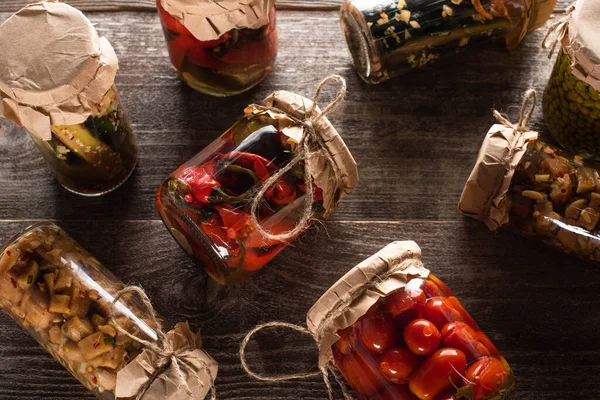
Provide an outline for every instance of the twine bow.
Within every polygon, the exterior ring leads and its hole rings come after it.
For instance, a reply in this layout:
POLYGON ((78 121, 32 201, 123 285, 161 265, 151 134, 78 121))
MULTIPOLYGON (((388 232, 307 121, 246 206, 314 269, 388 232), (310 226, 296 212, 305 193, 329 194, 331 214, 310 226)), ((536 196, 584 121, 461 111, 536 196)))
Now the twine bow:
MULTIPOLYGON (((153 306, 144 290, 136 286, 128 286, 116 293, 112 302, 110 310, 110 320, 112 324, 118 332, 143 345, 148 350, 158 355, 154 364, 154 371, 140 387, 135 395, 135 400, 141 400, 157 377, 164 372, 171 366, 174 368, 177 381, 175 382, 178 388, 183 388, 192 400, 194 395, 187 382, 184 370, 197 378, 198 382, 202 382, 195 369, 185 358, 184 353, 189 350, 185 348, 174 348, 171 342, 167 337, 160 324, 153 306), (156 341, 150 341, 142 338, 129 332, 120 325, 115 319, 115 309, 118 302, 123 296, 134 293, 138 295, 146 309, 149 316, 153 324, 153 328, 157 337, 156 341)), ((208 365, 202 361, 203 370, 210 379, 211 385, 211 400, 216 400, 216 389, 214 385, 214 379, 208 365)))
POLYGON ((573 12, 575 8, 575 2, 567 8, 566 12, 566 16, 561 19, 550 26, 547 31, 542 41, 542 48, 547 49, 549 44, 550 48, 547 57, 551 58, 555 50, 557 43, 561 41, 567 35, 568 31, 569 23, 573 12), (554 32, 554 36, 549 42, 548 40, 554 32))
MULTIPOLYGON (((303 127, 303 135, 298 145, 296 153, 290 162, 266 180, 252 199, 251 214, 252 221, 258 232, 266 239, 278 241, 283 241, 294 238, 306 228, 313 216, 313 198, 314 188, 308 162, 304 162, 305 192, 302 216, 292 230, 276 234, 267 231, 258 221, 258 215, 261 203, 265 195, 270 188, 278 183, 279 179, 299 163, 306 160, 307 156, 316 149, 327 148, 322 138, 317 132, 315 127, 320 120, 332 112, 344 99, 346 92, 346 82, 340 75, 331 75, 320 82, 317 86, 311 107, 306 113, 303 120, 289 116, 291 120, 303 127), (339 83, 341 87, 333 101, 317 113, 317 103, 323 88, 329 83, 334 81, 339 83)), ((329 152, 325 151, 327 162, 335 173, 335 179, 339 182, 341 178, 338 166, 329 152)), ((286 113, 273 107, 256 107, 260 109, 286 114, 286 113)))
POLYGON ((528 130, 527 124, 528 124, 534 111, 537 99, 535 89, 528 89, 525 94, 522 102, 522 106, 519 117, 519 121, 516 125, 511 122, 497 110, 493 108, 493 114, 497 121, 501 123, 505 126, 513 129, 517 133, 522 133, 528 130), (532 103, 527 110, 527 104, 533 99, 532 103))

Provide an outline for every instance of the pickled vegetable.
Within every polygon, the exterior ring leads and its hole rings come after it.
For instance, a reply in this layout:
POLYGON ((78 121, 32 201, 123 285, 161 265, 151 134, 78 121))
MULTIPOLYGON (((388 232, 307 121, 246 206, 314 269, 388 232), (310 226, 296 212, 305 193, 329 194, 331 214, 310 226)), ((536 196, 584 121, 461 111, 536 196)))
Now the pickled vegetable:
MULTIPOLYGON (((98 261, 82 249, 57 227, 51 224, 39 224, 19 235, 0 251, 0 305, 36 339, 45 349, 100 399, 115 400, 116 374, 142 351, 142 346, 117 330, 109 318, 113 295, 124 286, 100 265, 98 261)), ((116 322, 129 332, 151 341, 157 338, 147 313, 138 307, 135 300, 128 296, 116 304, 116 322)))
POLYGON ((381 299, 354 324, 337 332, 341 339, 333 345, 334 361, 344 377, 362 400, 398 399, 403 400, 452 400, 467 398, 475 400, 508 398, 514 387, 514 379, 511 369, 484 333, 464 321, 472 319, 444 283, 430 274, 427 279, 413 278, 402 288, 381 299), (391 333, 390 320, 396 333, 391 333), (374 363, 379 367, 375 370, 374 363))

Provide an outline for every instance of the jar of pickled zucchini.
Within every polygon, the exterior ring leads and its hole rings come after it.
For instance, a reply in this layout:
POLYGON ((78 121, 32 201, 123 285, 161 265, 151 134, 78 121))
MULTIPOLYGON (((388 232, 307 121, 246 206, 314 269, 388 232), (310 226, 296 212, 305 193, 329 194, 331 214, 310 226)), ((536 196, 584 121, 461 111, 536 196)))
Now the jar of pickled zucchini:
POLYGON ((484 221, 492 231, 500 227, 507 227, 524 235, 539 240, 585 259, 597 262, 600 258, 600 187, 599 180, 600 164, 584 159, 558 147, 539 140, 536 132, 519 132, 498 123, 492 127, 485 138, 474 168, 462 194, 458 208, 462 214, 484 221))
POLYGON ((164 320, 142 305, 138 298, 130 294, 115 298, 125 286, 95 258, 82 248, 53 223, 41 223, 28 228, 11 239, 0 251, 0 306, 77 379, 98 398, 103 400, 128 399, 204 399, 217 372, 217 363, 207 354, 198 348, 196 335, 191 332, 187 324, 177 324, 173 330, 165 334, 166 340, 173 348, 188 351, 180 355, 187 363, 189 376, 184 379, 199 397, 175 397, 185 394, 184 387, 176 388, 177 376, 176 367, 161 368, 156 364, 157 356, 135 337, 149 342, 159 340, 157 330, 166 327, 164 320), (162 381, 160 385, 151 384, 155 379, 162 381), (147 384, 147 388, 141 391, 141 387, 147 384), (157 376, 149 381, 154 372, 157 376))
POLYGON ((217 96, 229 96, 247 91, 262 81, 272 69, 278 49, 278 39, 276 26, 274 0, 227 1, 197 0, 157 0, 157 6, 172 65, 184 82, 194 89, 207 94, 217 96))
POLYGON ((600 160, 600 23, 600 3, 595 0, 580 0, 575 3, 574 8, 558 33, 561 47, 543 98, 543 112, 549 130, 553 137, 565 148, 584 157, 600 160))
POLYGON ((422 67, 431 63, 438 59, 491 40, 500 43, 510 50, 514 49, 521 41, 527 33, 543 25, 549 17, 556 3, 556 0, 420 0, 347 0, 341 7, 341 23, 356 71, 365 82, 375 84, 400 75, 412 69, 422 67))
POLYGON ((356 164, 345 143, 325 116, 314 123, 314 140, 322 142, 299 161, 298 156, 305 131, 301 121, 308 117, 313 103, 304 97, 286 91, 277 91, 265 99, 265 106, 251 105, 245 109, 246 116, 230 128, 219 138, 174 172, 159 188, 156 201, 158 210, 168 229, 186 252, 207 270, 209 275, 222 284, 234 284, 246 279, 262 268, 289 244, 298 234, 281 239, 277 236, 292 231, 303 218, 307 199, 310 203, 311 215, 326 217, 336 208, 339 201, 353 190, 358 180, 356 164), (255 193, 273 177, 277 177, 258 202, 255 193), (312 199, 306 197, 307 179, 311 179, 312 199), (269 236, 259 231, 251 215, 254 204, 256 221, 269 236), (307 165, 311 176, 306 178, 307 165))
POLYGON ((27 6, 0 25, 0 51, 4 56, 0 58, 0 115, 26 128, 62 186, 72 192, 86 196, 97 196, 110 192, 124 183, 132 173, 137 161, 136 140, 123 109, 114 82, 117 69, 117 58, 111 45, 105 38, 99 37, 93 25, 81 12, 64 3, 44 2, 27 6))
POLYGON ((307 326, 319 345, 321 366, 334 365, 361 400, 395 400, 504 399, 509 397, 514 387, 514 378, 510 367, 495 346, 445 284, 433 275, 422 264, 420 247, 413 241, 403 241, 390 244, 352 269, 323 295, 307 313, 307 326))

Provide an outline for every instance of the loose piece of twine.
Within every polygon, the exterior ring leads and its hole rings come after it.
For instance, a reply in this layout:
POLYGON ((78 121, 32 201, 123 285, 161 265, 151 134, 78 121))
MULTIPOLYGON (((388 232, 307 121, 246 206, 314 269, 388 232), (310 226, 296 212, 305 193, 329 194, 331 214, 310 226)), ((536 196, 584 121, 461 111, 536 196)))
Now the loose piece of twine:
MULTIPOLYGON (((182 369, 185 369, 196 377, 199 382, 203 383, 195 371, 195 367, 191 365, 182 357, 182 353, 186 350, 174 349, 162 329, 153 306, 144 290, 136 286, 128 286, 116 293, 110 309, 110 320, 113 325, 120 333, 141 344, 158 356, 153 366, 155 370, 149 378, 138 390, 135 396, 135 400, 141 400, 156 378, 162 373, 167 370, 170 365, 173 365, 176 372, 177 384, 178 388, 184 388, 191 400, 193 394, 188 385, 182 369), (140 298, 153 324, 153 328, 157 336, 157 340, 154 342, 146 340, 127 331, 115 320, 115 308, 118 301, 127 294, 137 294, 140 298)), ((216 389, 214 385, 214 379, 209 367, 205 362, 201 361, 203 365, 203 370, 207 375, 211 382, 211 400, 216 400, 216 389)))
POLYGON ((575 2, 567 8, 566 12, 566 16, 561 19, 550 26, 547 31, 542 41, 542 48, 547 49, 549 44, 550 48, 547 57, 551 58, 555 50, 557 43, 561 41, 565 37, 567 33, 570 20, 573 12, 575 8, 575 2), (554 31, 555 34, 551 41, 548 42, 548 40, 554 31))
MULTIPOLYGON (((311 109, 306 112, 304 120, 294 120, 304 127, 303 136, 293 159, 286 165, 265 181, 253 198, 251 209, 251 218, 256 229, 264 238, 276 241, 283 241, 294 238, 306 228, 313 216, 313 196, 314 188, 308 162, 304 165, 305 186, 306 186, 302 217, 294 227, 289 231, 275 234, 266 230, 258 221, 258 215, 262 200, 269 189, 278 183, 279 179, 301 161, 305 161, 310 152, 320 148, 327 148, 321 136, 315 131, 315 125, 319 120, 332 112, 343 100, 346 94, 346 82, 340 75, 331 75, 318 84, 311 109), (335 99, 319 112, 316 112, 317 102, 324 87, 329 83, 334 81, 338 82, 341 87, 335 99)), ((330 153, 326 151, 327 162, 334 171, 338 182, 341 178, 338 167, 330 153)), ((264 109, 280 113, 284 113, 273 107, 264 109)))
POLYGON ((354 400, 342 377, 340 377, 334 364, 330 361, 326 367, 319 367, 319 371, 286 375, 272 376, 266 376, 253 372, 248 365, 246 358, 246 348, 249 342, 255 334, 263 329, 273 327, 279 327, 288 328, 311 336, 320 350, 323 332, 332 325, 334 320, 343 313, 360 297, 369 289, 386 280, 396 273, 414 265, 423 267, 421 261, 414 258, 408 258, 403 261, 382 274, 374 276, 371 281, 353 291, 348 298, 332 307, 322 320, 315 334, 301 326, 284 322, 276 321, 266 323, 258 325, 253 329, 249 331, 240 344, 239 354, 242 367, 247 374, 258 380, 272 382, 309 378, 322 375, 324 381, 327 388, 329 399, 333 400, 333 392, 329 376, 330 371, 340 387, 345 399, 346 400, 354 400))
POLYGON ((530 120, 536 105, 537 100, 536 93, 535 89, 528 89, 525 94, 522 102, 522 106, 520 114, 518 123, 514 124, 511 122, 497 110, 493 108, 493 114, 497 121, 501 123, 505 126, 513 129, 517 133, 522 133, 528 130, 527 126, 530 120), (532 103, 528 110, 527 108, 528 102, 533 99, 532 103))

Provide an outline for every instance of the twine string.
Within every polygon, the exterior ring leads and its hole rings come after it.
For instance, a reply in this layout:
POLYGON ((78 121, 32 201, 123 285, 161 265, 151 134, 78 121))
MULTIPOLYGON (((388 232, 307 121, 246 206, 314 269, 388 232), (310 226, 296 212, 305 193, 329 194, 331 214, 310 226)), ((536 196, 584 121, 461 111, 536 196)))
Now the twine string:
MULTIPOLYGON (((112 302, 110 310, 110 320, 112 324, 118 332, 143 345, 144 347, 153 352, 158 356, 154 362, 154 371, 146 381, 140 387, 135 395, 135 400, 141 400, 156 378, 168 369, 172 365, 174 369, 178 388, 183 388, 190 397, 193 397, 193 393, 189 387, 183 369, 191 373, 201 382, 193 367, 184 359, 183 354, 186 350, 178 349, 174 349, 171 343, 166 337, 161 325, 158 320, 156 312, 149 298, 142 288, 135 286, 128 286, 116 293, 112 302), (116 309, 116 305, 121 298, 130 294, 137 294, 145 308, 153 324, 153 329, 157 336, 157 340, 155 342, 144 339, 124 329, 115 319, 116 309)), ((216 400, 216 390, 213 377, 209 367, 204 361, 201 361, 203 369, 211 381, 211 400, 216 400)))
POLYGON ((493 114, 497 121, 501 123, 505 126, 513 129, 518 133, 524 132, 528 130, 527 126, 530 120, 534 110, 537 101, 537 97, 535 89, 528 89, 525 94, 523 100, 518 123, 514 124, 498 111, 495 109, 493 109, 493 114), (531 102, 528 109, 527 107, 529 102, 531 102))
POLYGON ((549 45, 549 50, 547 56, 549 58, 551 58, 554 52, 557 45, 566 35, 568 31, 568 28, 572 13, 575 8, 575 2, 567 8, 566 12, 566 16, 554 23, 549 27, 542 41, 542 48, 546 49, 549 45), (553 33, 555 34, 549 42, 549 40, 553 33))
MULTIPOLYGON (((344 99, 346 92, 346 82, 340 75, 331 75, 317 85, 311 108, 307 111, 303 120, 291 119, 303 127, 303 135, 295 155, 286 165, 275 173, 264 182, 253 198, 250 213, 252 221, 257 231, 266 239, 277 241, 285 241, 293 238, 305 230, 313 216, 313 197, 314 189, 310 169, 306 157, 316 149, 326 149, 326 144, 316 131, 315 126, 321 119, 331 113, 344 99), (259 210, 263 199, 268 190, 279 182, 281 177, 302 161, 304 161, 305 190, 302 216, 292 229, 285 232, 277 233, 270 232, 262 226, 258 219, 259 210), (336 81, 341 86, 335 98, 319 112, 316 112, 317 104, 323 88, 328 84, 336 81)), ((339 169, 332 156, 328 151, 324 151, 327 162, 335 173, 335 178, 339 188, 340 174, 339 169)), ((261 107, 263 109, 283 113, 273 107, 261 107)))

